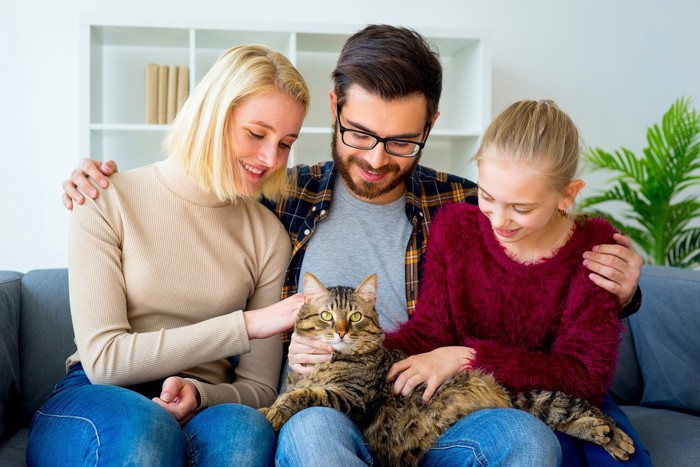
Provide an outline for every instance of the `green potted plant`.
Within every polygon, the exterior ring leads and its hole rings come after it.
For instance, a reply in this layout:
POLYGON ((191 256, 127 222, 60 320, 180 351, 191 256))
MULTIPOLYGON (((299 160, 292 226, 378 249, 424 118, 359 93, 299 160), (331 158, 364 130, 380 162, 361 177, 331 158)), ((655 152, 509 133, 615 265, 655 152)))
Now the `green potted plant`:
POLYGON ((599 191, 584 199, 580 206, 582 211, 606 217, 641 249, 640 253, 648 263, 684 267, 693 267, 700 264, 700 227, 689 225, 695 219, 700 218, 700 203, 697 197, 697 188, 700 184, 700 116, 686 97, 675 101, 663 117, 661 125, 654 124, 647 132, 648 146, 643 149, 643 156, 639 157, 623 147, 611 154, 600 148, 589 148, 585 155, 592 169, 612 171, 615 175, 608 188, 599 191), (622 202, 626 205, 619 217, 591 208, 612 201, 622 202))

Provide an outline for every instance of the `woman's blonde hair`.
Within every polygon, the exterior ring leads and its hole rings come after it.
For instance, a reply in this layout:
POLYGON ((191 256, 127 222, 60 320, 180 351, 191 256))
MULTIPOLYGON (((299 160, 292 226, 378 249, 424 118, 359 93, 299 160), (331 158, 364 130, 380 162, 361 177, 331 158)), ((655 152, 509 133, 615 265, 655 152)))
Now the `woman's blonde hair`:
MULTIPOLYGON (((227 131, 233 108, 244 98, 276 90, 285 92, 302 105, 307 112, 311 95, 301 74, 283 54, 261 45, 246 45, 232 48, 223 53, 191 93, 176 118, 164 142, 166 152, 180 162, 186 173, 195 178, 202 187, 215 193, 219 199, 234 201, 243 196, 239 191, 243 176, 238 165, 234 164, 235 148, 231 147, 227 131)), ((283 167, 268 176, 262 186, 260 194, 269 199, 277 200, 285 193, 287 182, 286 168, 283 167)))
POLYGON ((563 193, 565 188, 577 175, 580 149, 579 132, 570 117, 551 100, 522 100, 511 105, 499 114, 492 122, 485 133, 478 151, 472 159, 477 162, 484 159, 486 150, 495 149, 507 156, 510 161, 520 163, 528 167, 534 172, 545 177, 552 189, 559 193, 563 193))

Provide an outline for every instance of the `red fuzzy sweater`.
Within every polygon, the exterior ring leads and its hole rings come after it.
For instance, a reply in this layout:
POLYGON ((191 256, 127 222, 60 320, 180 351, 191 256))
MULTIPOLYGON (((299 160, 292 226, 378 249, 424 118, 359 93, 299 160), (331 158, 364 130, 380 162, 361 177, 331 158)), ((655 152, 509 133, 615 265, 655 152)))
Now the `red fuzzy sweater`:
POLYGON ((432 222, 417 308, 409 320, 399 330, 387 336, 386 345, 411 354, 427 352, 439 347, 456 345, 474 348, 476 355, 469 366, 492 373, 501 384, 514 391, 536 389, 557 390, 598 403, 606 391, 613 376, 621 327, 618 298, 595 285, 588 277, 589 272, 582 264, 582 254, 594 245, 613 242, 614 227, 600 218, 578 222, 571 238, 554 256, 536 264, 525 264, 514 261, 495 238, 489 221, 476 206, 457 204, 445 207, 432 222))

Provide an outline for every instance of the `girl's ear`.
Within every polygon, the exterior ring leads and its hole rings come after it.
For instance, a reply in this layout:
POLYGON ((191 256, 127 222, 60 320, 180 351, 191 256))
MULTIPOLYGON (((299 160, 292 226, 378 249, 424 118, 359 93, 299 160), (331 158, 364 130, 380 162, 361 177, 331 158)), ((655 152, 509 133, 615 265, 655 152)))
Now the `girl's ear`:
POLYGON ((584 181, 580 179, 574 179, 567 185, 564 191, 565 195, 559 202, 559 206, 558 207, 560 211, 566 211, 574 202, 574 201, 582 189, 585 185, 584 181))

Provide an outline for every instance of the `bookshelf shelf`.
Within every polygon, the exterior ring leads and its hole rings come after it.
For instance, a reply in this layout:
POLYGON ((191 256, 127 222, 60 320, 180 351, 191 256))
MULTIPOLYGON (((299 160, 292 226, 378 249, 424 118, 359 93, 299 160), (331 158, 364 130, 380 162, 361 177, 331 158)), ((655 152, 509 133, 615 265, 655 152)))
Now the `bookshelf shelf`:
MULTIPOLYGON (((311 106, 289 164, 312 163, 330 159, 330 116, 328 93, 332 88, 330 75, 345 40, 363 26, 266 24, 179 24, 172 25, 133 23, 114 24, 103 21, 89 21, 81 25, 81 156, 116 160, 123 171, 162 159, 161 142, 170 125, 145 124, 144 69, 149 62, 189 67, 189 87, 196 85, 220 54, 232 46, 250 43, 260 43, 282 52, 298 67, 308 82, 312 96, 311 106)), ((443 94, 440 105, 441 115, 429 139, 421 163, 438 169, 471 177, 475 176, 469 160, 490 117, 491 71, 489 41, 483 34, 449 30, 420 31, 439 51, 444 68, 443 94)))

